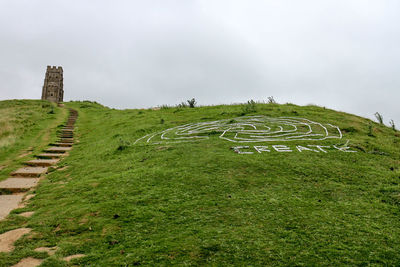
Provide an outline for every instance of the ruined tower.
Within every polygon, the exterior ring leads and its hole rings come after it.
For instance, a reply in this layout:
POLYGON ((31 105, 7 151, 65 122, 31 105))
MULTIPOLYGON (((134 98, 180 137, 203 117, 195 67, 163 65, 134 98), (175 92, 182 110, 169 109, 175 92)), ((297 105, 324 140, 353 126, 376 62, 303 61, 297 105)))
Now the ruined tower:
POLYGON ((46 74, 42 91, 42 95, 41 99, 43 100, 47 100, 49 101, 58 103, 63 101, 63 93, 64 95, 63 86, 63 71, 62 67, 48 66, 47 67, 46 74))

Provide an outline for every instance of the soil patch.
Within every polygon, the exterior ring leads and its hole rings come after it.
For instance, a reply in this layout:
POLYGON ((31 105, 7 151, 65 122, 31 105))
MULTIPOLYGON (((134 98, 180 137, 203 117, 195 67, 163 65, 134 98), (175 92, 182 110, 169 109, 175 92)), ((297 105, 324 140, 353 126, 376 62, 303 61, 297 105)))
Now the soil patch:
POLYGON ((15 241, 16 241, 24 235, 30 232, 32 230, 28 228, 20 228, 18 229, 12 230, 7 232, 0 235, 0 252, 10 252, 14 250, 14 245, 15 241))
POLYGON ((43 260, 39 259, 31 258, 33 257, 29 257, 24 259, 23 259, 19 262, 16 264, 12 266, 15 267, 33 267, 37 266, 41 264, 43 260))
POLYGON ((27 218, 32 216, 34 213, 33 211, 28 211, 30 212, 24 212, 19 214, 19 215, 27 218))
POLYGON ((87 256, 83 254, 77 254, 75 255, 71 255, 63 258, 64 260, 68 262, 76 258, 79 258, 87 256))

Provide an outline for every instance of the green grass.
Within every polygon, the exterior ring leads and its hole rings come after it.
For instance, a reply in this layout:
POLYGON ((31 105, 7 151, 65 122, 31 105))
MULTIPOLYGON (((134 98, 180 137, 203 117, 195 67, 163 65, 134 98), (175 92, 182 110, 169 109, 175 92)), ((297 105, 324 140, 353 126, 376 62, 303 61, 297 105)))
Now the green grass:
POLYGON ((0 180, 7 178, 10 172, 14 170, 35 153, 39 151, 52 140, 55 138, 55 128, 66 116, 65 110, 60 109, 53 103, 37 100, 9 100, 5 101, 0 101, 0 180))
MULTIPOLYGON (((391 129, 360 117, 315 106, 306 106, 267 104, 256 104, 250 109, 239 105, 190 108, 163 108, 159 110, 113 110, 91 102, 73 102, 66 105, 78 109, 77 133, 79 141, 70 154, 59 164, 68 168, 50 173, 36 190, 36 196, 28 207, 14 211, 8 221, 0 222, 0 233, 22 226, 32 228, 36 234, 18 241, 16 250, 9 254, 0 253, 0 266, 14 264, 24 257, 31 256, 45 258, 43 266, 62 266, 67 264, 59 259, 65 256, 83 252, 87 257, 74 260, 71 264, 87 266, 103 266, 236 265, 241 266, 290 265, 400 265, 400 169, 400 134, 391 129), (328 153, 303 152, 283 153, 276 152, 246 155, 234 153, 230 142, 219 139, 217 134, 210 134, 210 140, 158 145, 133 144, 135 140, 145 135, 188 123, 237 118, 244 115, 256 115, 301 117, 338 126, 344 131, 344 137, 358 153, 345 153, 333 150, 328 153), (60 248, 54 256, 33 252, 34 247, 56 245, 60 248), (37 211, 32 218, 21 218, 16 214, 31 210, 37 211)), ((322 144, 336 144, 333 139, 322 144)))

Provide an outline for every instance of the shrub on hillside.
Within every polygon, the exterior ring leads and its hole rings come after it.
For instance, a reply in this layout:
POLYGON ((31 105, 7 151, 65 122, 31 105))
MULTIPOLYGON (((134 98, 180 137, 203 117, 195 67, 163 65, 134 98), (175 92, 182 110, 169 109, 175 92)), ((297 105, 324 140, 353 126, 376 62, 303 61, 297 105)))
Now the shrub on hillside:
POLYGON ((380 124, 383 124, 383 116, 378 112, 377 112, 374 114, 377 120, 380 124))
POLYGON ((276 104, 276 101, 275 101, 273 96, 269 96, 271 97, 268 97, 268 104, 276 104))
POLYGON ((187 100, 188 103, 190 108, 194 108, 197 103, 195 99, 195 98, 190 99, 192 100, 187 100))
POLYGON ((396 127, 394 121, 392 120, 391 119, 389 123, 391 127, 394 131, 396 131, 396 127))
POLYGON ((257 108, 256 103, 254 100, 251 100, 247 101, 247 103, 242 105, 242 114, 244 115, 248 113, 252 113, 257 112, 257 108))

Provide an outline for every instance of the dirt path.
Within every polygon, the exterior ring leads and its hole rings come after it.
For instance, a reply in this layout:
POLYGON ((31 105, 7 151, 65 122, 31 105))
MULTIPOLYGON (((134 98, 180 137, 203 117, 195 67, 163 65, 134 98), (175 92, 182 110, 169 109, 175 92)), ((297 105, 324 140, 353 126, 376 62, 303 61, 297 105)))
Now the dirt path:
MULTIPOLYGON (((57 116, 57 119, 53 122, 46 128, 40 130, 37 134, 33 139, 36 143, 34 149, 33 147, 23 148, 21 150, 17 151, 15 155, 18 159, 23 158, 42 149, 48 144, 50 137, 51 133, 56 129, 60 122, 60 121, 57 116)), ((12 166, 12 162, 14 161, 13 155, 9 155, 11 156, 9 159, 1 161, 0 170, 12 166)), ((61 109, 62 111, 60 115, 63 118, 65 118, 67 110, 65 109, 61 109)))
MULTIPOLYGON (((36 159, 25 162, 26 166, 16 170, 10 174, 9 178, 0 182, 0 220, 5 220, 12 210, 25 206, 33 196, 30 192, 36 187, 40 180, 45 178, 48 168, 58 163, 63 157, 67 156, 73 145, 74 141, 74 125, 78 115, 77 110, 69 109, 69 116, 66 124, 58 135, 59 139, 56 143, 52 144, 40 154, 35 155, 36 159)), ((24 228, 20 228, 4 233, 0 235, 0 252, 12 252, 14 248, 13 243, 24 235, 29 233, 32 229, 24 228)), ((31 258, 22 259, 16 266, 36 266, 41 264, 42 260, 31 258)), ((50 132, 46 131, 43 140, 49 141, 50 132)), ((35 211, 31 211, 24 215, 32 216, 35 211)), ((47 248, 39 248, 45 250, 47 248)))

